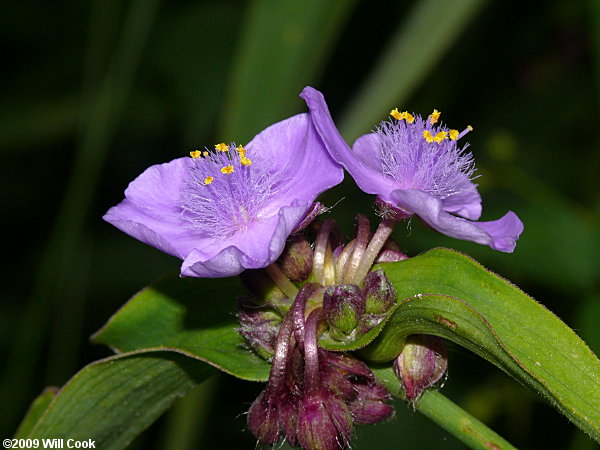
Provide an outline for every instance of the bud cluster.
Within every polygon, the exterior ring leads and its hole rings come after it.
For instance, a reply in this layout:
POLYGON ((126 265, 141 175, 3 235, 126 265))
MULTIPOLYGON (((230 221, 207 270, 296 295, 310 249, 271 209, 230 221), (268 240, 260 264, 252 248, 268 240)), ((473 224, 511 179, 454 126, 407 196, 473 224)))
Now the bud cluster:
POLYGON ((291 445, 311 449, 333 450, 349 447, 353 424, 373 424, 394 415, 388 391, 378 383, 367 365, 348 353, 330 352, 318 347, 317 340, 322 335, 343 342, 353 342, 383 321, 396 301, 396 293, 382 269, 370 270, 373 262, 390 262, 408 258, 389 237, 371 233, 368 218, 358 215, 356 238, 346 244, 336 223, 331 220, 313 224, 290 237, 282 254, 276 264, 265 271, 247 271, 242 274, 242 281, 253 297, 239 300, 240 332, 258 355, 272 362, 269 380, 265 388, 251 406, 248 415, 248 426, 259 442, 272 445, 284 439, 291 445), (308 236, 314 233, 314 245, 310 244, 308 236))
POLYGON ((324 322, 324 310, 320 307, 315 308, 306 316, 309 299, 321 290, 317 283, 308 283, 299 292, 290 311, 281 322, 274 348, 270 376, 266 387, 251 406, 248 415, 248 426, 261 443, 274 444, 285 438, 290 445, 298 445, 306 449, 334 450, 348 447, 354 423, 363 424, 375 423, 393 415, 393 408, 388 404, 390 397, 386 389, 378 383, 368 366, 349 354, 329 352, 318 347, 317 338, 324 322))

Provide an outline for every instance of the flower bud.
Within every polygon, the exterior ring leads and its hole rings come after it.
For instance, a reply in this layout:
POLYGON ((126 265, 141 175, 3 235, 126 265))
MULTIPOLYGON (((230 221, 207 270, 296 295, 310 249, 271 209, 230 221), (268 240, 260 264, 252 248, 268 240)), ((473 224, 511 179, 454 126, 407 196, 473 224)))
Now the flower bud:
POLYGON ((408 256, 401 251, 399 245, 393 239, 389 238, 385 243, 382 249, 375 260, 375 263, 398 262, 397 261, 408 259, 408 256))
POLYGON ((312 269, 313 253, 311 245, 305 235, 301 233, 290 235, 288 239, 284 250, 278 261, 278 263, 283 273, 292 281, 304 281, 310 274, 312 269))
POLYGON ((360 319, 365 311, 365 298, 361 289, 356 284, 346 284, 328 287, 323 296, 323 308, 326 319, 330 326, 346 334, 350 333, 357 326, 360 319))
POLYGON ((357 393, 356 399, 349 404, 350 410, 354 418, 355 423, 360 424, 373 424, 390 417, 394 414, 394 408, 387 402, 391 402, 391 397, 386 388, 379 384, 373 383, 355 384, 354 387, 357 393))
POLYGON ((425 335, 411 335, 407 339, 402 351, 394 362, 394 367, 396 374, 402 382, 406 392, 406 398, 410 401, 416 401, 422 392, 426 389, 432 386, 444 376, 447 370, 447 355, 445 345, 443 339, 437 336, 425 335))
POLYGON ((363 285, 363 291, 366 298, 366 312, 370 314, 380 314, 384 313, 395 303, 397 296, 395 291, 391 283, 381 268, 377 270, 369 272, 365 278, 363 285))
POLYGON ((273 356, 281 317, 271 308, 258 306, 251 300, 247 298, 238 298, 238 316, 241 326, 238 330, 247 341, 255 352, 261 357, 268 360, 273 356))
POLYGON ((302 401, 298 417, 298 431, 297 436, 298 442, 304 449, 337 450, 348 447, 352 431, 352 418, 349 410, 345 402, 323 388, 316 394, 306 396, 302 401))
POLYGON ((279 410, 278 405, 271 390, 267 387, 261 393, 253 403, 250 408, 248 415, 247 422, 250 429, 253 434, 261 443, 268 444, 274 444, 280 439, 279 414, 279 410))

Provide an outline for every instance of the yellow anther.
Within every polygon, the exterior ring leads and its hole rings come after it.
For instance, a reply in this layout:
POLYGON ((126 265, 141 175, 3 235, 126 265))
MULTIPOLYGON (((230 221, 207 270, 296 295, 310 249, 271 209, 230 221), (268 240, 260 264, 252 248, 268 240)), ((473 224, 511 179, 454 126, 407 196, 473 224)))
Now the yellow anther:
POLYGON ((229 149, 228 145, 225 143, 218 143, 220 144, 216 144, 215 147, 216 150, 222 152, 227 152, 229 149))
POLYGON ((441 114, 437 109, 434 109, 429 118, 431 124, 435 124, 438 121, 441 114))
POLYGON ((197 150, 190 152, 190 156, 193 158, 200 158, 202 156, 202 152, 198 150, 197 150))
POLYGON ((221 172, 224 174, 230 174, 234 172, 234 169, 232 165, 228 165, 221 168, 221 172))
POLYGON ((206 177, 204 181, 204 185, 208 185, 212 183, 214 179, 215 178, 211 176, 207 176, 209 177, 206 177))
POLYGON ((470 130, 468 131, 473 131, 473 127, 470 125, 469 125, 466 127, 470 130))
POLYGON ((252 164, 251 160, 245 157, 241 157, 240 160, 241 164, 246 165, 248 165, 247 166, 252 164))
POLYGON ((394 108, 391 112, 390 110, 390 115, 394 118, 398 120, 402 120, 404 118, 402 114, 399 112, 397 108, 394 108))
POLYGON ((434 138, 433 138, 436 143, 440 143, 446 139, 447 139, 448 132, 442 131, 436 134, 434 138))
POLYGON ((451 140, 457 140, 459 135, 459 134, 458 130, 454 129, 451 129, 449 132, 449 136, 451 140))
POLYGON ((431 131, 426 130, 424 131, 423 132, 423 136, 428 143, 429 143, 433 142, 434 138, 430 132, 431 131))
POLYGON ((393 109, 390 113, 391 116, 398 120, 405 120, 409 123, 413 123, 414 122, 414 118, 411 114, 406 111, 402 112, 399 112, 397 108, 393 109))
POLYGON ((203 151, 202 155, 205 157, 208 157, 209 156, 209 152, 207 151, 203 151))
POLYGON ((244 147, 241 145, 239 145, 236 149, 239 154, 241 157, 245 156, 246 151, 244 147))

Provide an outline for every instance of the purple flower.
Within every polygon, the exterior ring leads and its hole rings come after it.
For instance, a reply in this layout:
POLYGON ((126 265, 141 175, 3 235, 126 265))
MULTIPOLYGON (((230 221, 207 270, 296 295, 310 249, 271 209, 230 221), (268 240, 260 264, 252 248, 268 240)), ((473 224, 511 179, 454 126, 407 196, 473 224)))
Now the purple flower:
POLYGON ((214 151, 194 151, 187 157, 150 167, 134 180, 125 191, 125 199, 106 213, 104 219, 126 233, 169 254, 182 259, 181 276, 220 277, 236 275, 246 269, 263 268, 274 262, 281 254, 287 238, 302 220, 318 195, 325 190, 341 182, 344 172, 329 156, 307 113, 286 119, 263 130, 246 147, 223 144, 216 145, 214 151))
POLYGON ((523 224, 511 210, 499 220, 486 222, 473 222, 481 216, 481 198, 472 180, 475 169, 471 153, 466 152, 467 144, 459 148, 458 139, 472 129, 470 127, 461 133, 438 123, 439 113, 436 109, 427 119, 404 112, 392 111, 392 120, 383 122, 375 131, 359 138, 350 149, 336 129, 322 93, 308 86, 301 95, 308 105, 315 126, 332 157, 350 173, 360 188, 367 193, 376 194, 378 198, 398 213, 408 215, 416 214, 427 224, 438 231, 455 238, 477 242, 505 252, 512 252, 523 229, 523 224))

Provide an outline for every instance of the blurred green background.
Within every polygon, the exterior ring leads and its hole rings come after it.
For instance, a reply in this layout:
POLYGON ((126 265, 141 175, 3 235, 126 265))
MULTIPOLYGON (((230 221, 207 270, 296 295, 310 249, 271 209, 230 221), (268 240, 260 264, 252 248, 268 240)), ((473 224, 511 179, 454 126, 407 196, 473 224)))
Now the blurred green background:
MULTIPOLYGON (((187 154, 191 150, 221 141, 247 142, 267 125, 306 109, 298 94, 308 84, 323 90, 342 133, 350 141, 373 128, 393 106, 427 115, 435 106, 452 127, 460 129, 471 123, 476 131, 468 136, 481 176, 477 179, 484 201, 484 220, 496 219, 510 208, 525 222, 525 229, 514 254, 507 255, 474 244, 451 240, 414 222, 396 229, 395 237, 411 256, 435 246, 445 246, 467 252, 535 297, 575 329, 598 354, 600 350, 600 190, 597 186, 600 172, 600 3, 596 0, 554 0, 542 2, 443 0, 380 2, 352 0, 222 0, 218 1, 98 0, 78 2, 12 1, 0 17, 4 68, 0 112, 0 150, 4 234, 0 316, 0 437, 10 437, 31 400, 47 385, 62 385, 83 365, 110 354, 110 349, 91 346, 88 339, 132 294, 180 262, 117 231, 100 219, 105 211, 121 200, 127 183, 149 166, 187 154)), ((493 367, 459 347, 450 346, 450 373, 443 392, 520 448, 594 449, 594 444, 547 405, 493 367)), ((135 441, 131 448, 180 449, 197 448, 252 449, 255 441, 245 427, 244 413, 262 386, 222 376, 204 383, 135 441)), ((385 425, 358 428, 353 448, 462 449, 461 443, 400 403, 396 418, 385 425)), ((332 212, 349 235, 357 211, 373 215, 372 199, 357 190, 350 179, 322 197, 329 206, 341 200, 332 212)))

